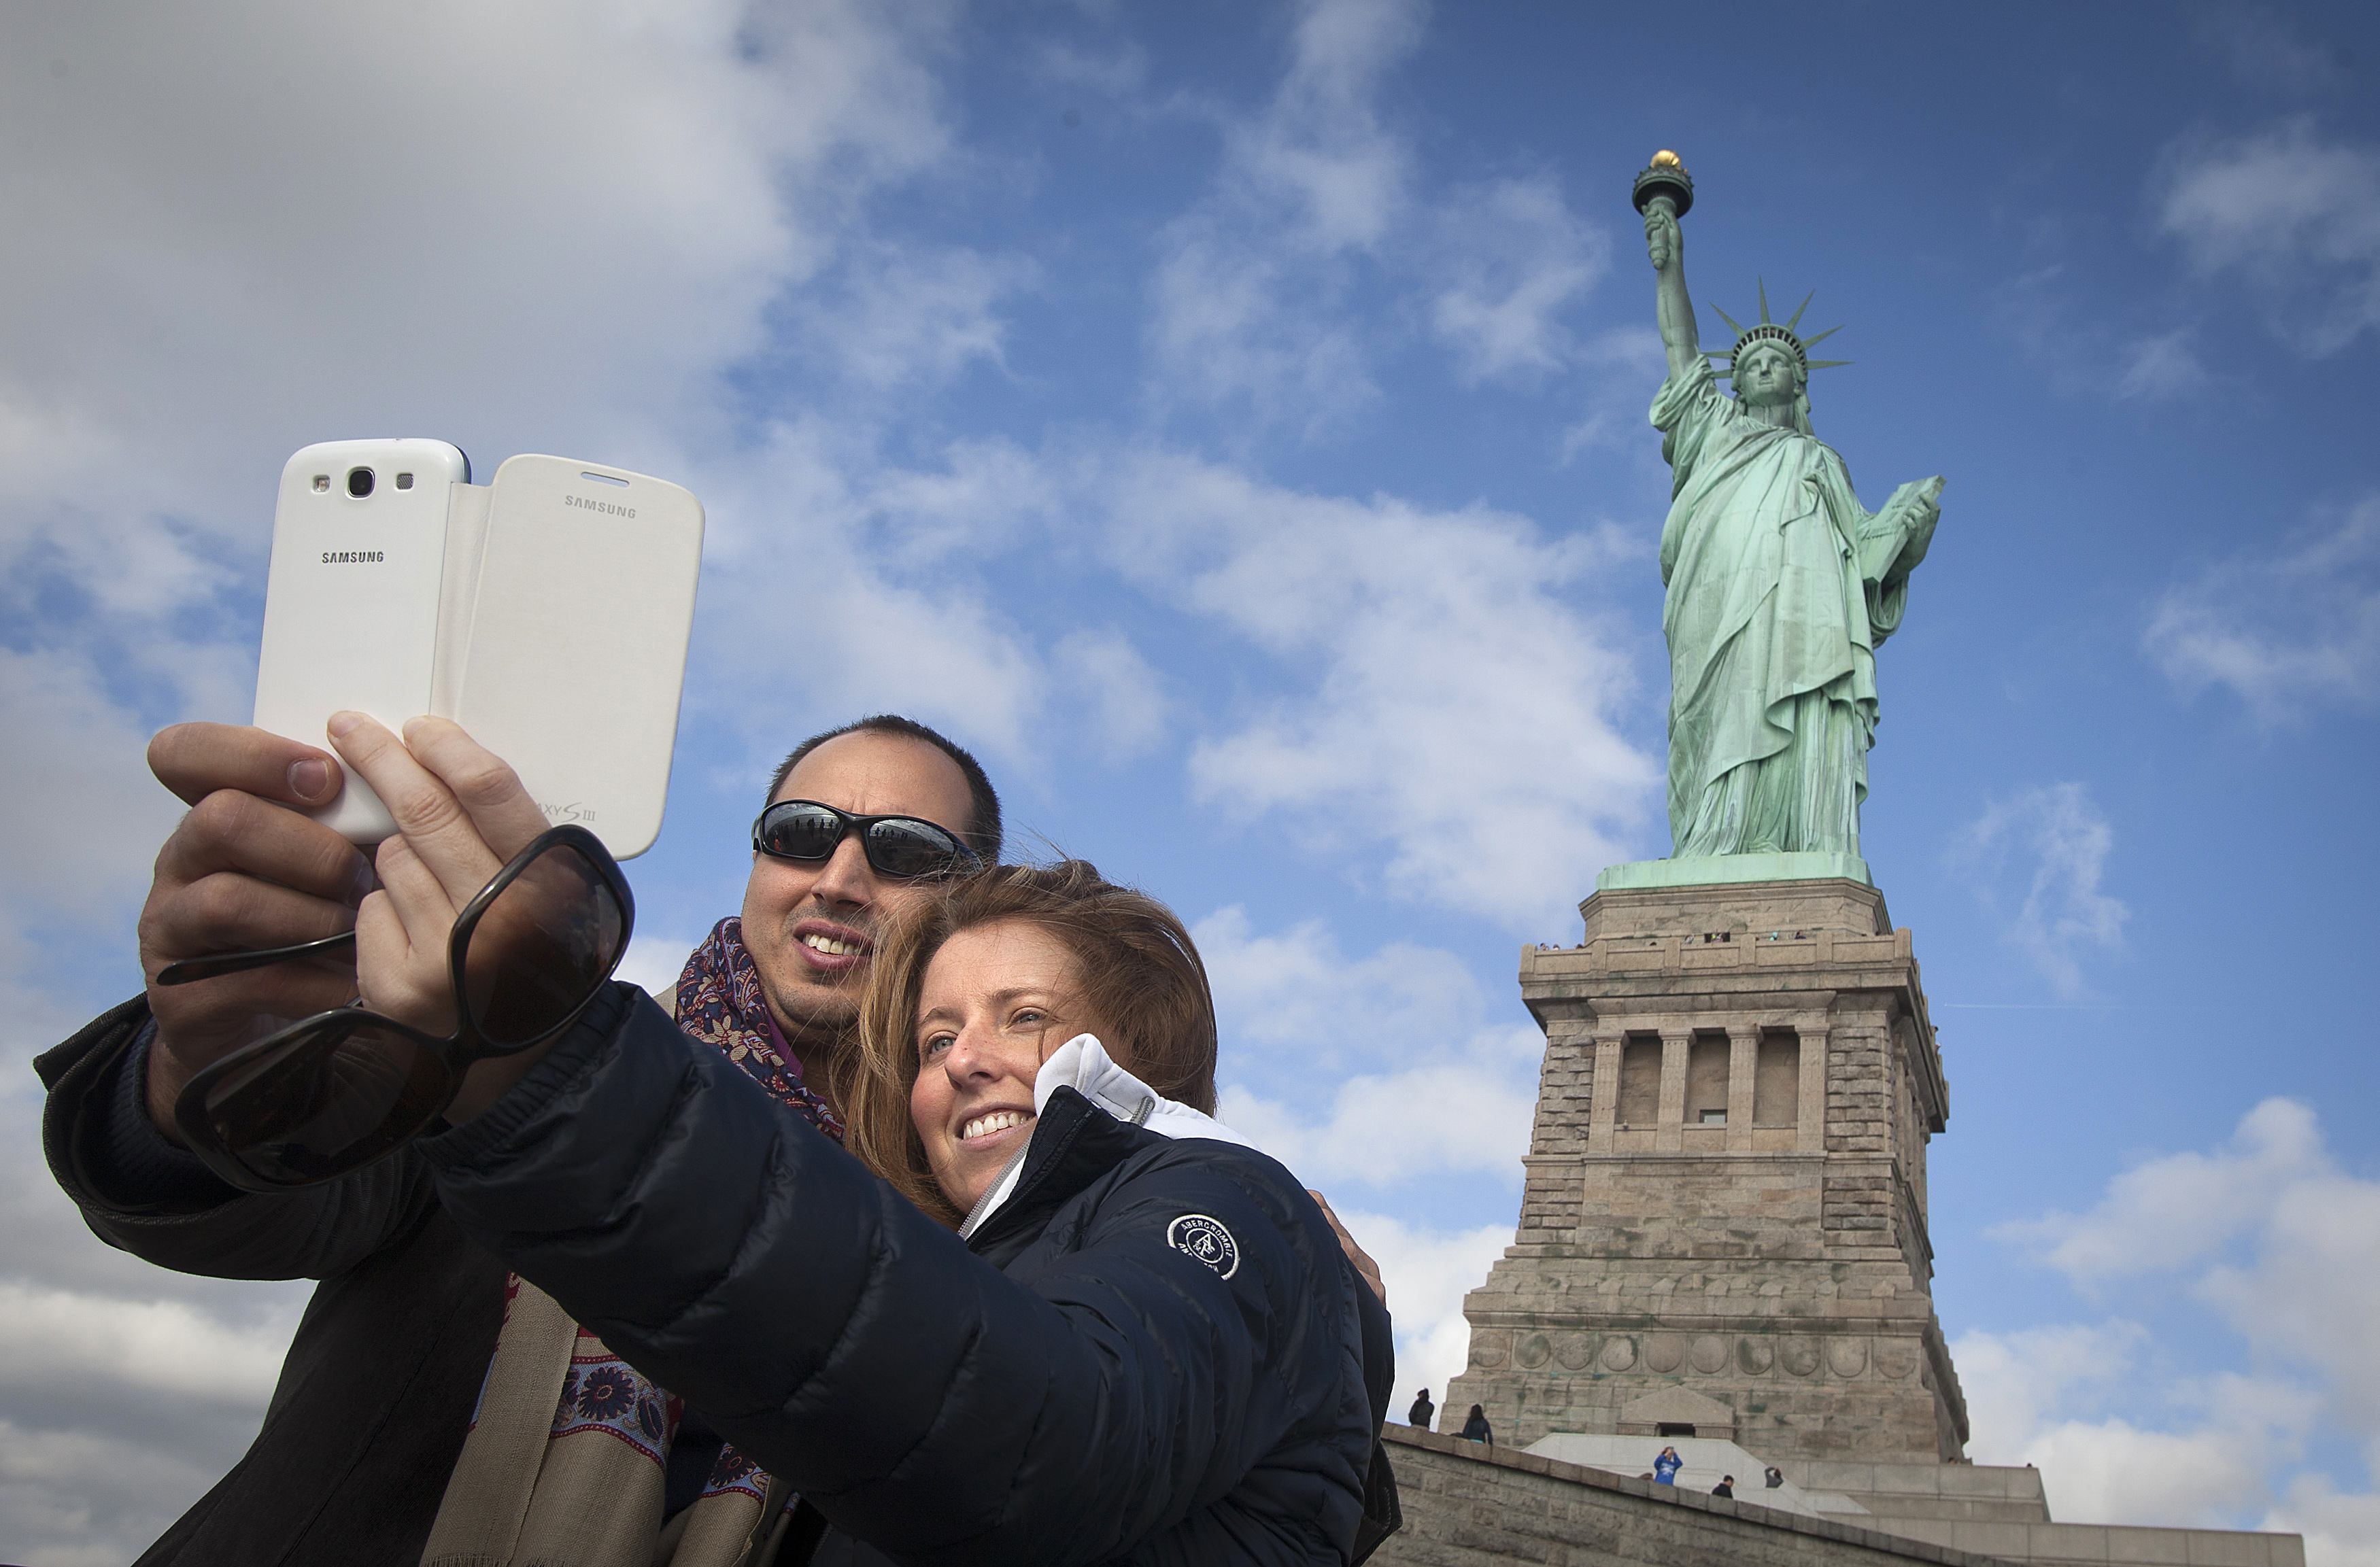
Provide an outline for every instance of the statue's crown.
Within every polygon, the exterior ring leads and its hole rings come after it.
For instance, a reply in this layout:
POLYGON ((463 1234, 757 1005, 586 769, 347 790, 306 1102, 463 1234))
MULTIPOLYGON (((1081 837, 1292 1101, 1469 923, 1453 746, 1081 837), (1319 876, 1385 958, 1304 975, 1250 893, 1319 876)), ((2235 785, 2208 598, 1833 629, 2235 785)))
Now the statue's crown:
POLYGON ((1845 360, 1811 360, 1806 349, 1841 328, 1836 326, 1803 339, 1793 331, 1815 291, 1805 298, 1785 323, 1771 321, 1763 279, 1758 285, 1759 322, 1746 329, 1714 305, 1713 310, 1738 336, 1727 355, 1711 354, 1710 358, 1725 361, 1716 369, 1722 377, 1731 376, 1734 364, 1751 348, 1761 344, 1774 344, 1789 351, 1804 372, 1823 368, 1832 368, 1852 362, 1845 360))

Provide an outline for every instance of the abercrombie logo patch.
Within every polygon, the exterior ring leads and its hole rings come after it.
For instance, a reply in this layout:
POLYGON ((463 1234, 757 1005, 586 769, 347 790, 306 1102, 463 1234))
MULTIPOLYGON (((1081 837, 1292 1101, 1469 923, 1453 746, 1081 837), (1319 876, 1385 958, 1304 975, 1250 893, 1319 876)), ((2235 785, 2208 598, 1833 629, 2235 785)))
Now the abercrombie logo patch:
POLYGON ((633 518, 638 515, 635 508, 595 498, 567 493, 564 497, 565 507, 585 509, 607 515, 633 518))
POLYGON ((1167 1244, 1216 1271, 1221 1278, 1228 1279, 1234 1275, 1241 1257, 1234 1239, 1220 1221, 1203 1214, 1184 1214, 1168 1225, 1167 1244))
POLYGON ((384 553, 380 551, 328 551, 321 553, 321 564, 377 564, 384 561, 384 553))

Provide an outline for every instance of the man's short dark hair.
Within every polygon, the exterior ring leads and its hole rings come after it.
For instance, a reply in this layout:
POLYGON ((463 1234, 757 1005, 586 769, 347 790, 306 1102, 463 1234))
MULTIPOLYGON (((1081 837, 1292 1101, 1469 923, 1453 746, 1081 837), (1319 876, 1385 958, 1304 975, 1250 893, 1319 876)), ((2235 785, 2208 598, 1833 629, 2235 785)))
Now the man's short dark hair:
POLYGON ((1001 802, 983 768, 970 752, 933 728, 904 716, 880 712, 813 735, 797 746, 774 771, 764 803, 773 801, 792 771, 805 758, 826 742, 855 733, 882 734, 918 741, 935 747, 951 759, 965 778, 970 796, 971 821, 958 830, 961 837, 989 864, 999 861, 1002 842, 1001 802))

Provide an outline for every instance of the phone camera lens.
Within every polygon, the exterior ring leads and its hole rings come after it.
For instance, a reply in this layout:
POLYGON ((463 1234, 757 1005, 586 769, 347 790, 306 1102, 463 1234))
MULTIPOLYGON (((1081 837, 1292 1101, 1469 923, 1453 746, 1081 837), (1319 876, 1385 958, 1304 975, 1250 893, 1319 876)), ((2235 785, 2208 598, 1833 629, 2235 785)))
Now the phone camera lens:
POLYGON ((374 489, 375 477, 372 469, 363 467, 351 468, 346 477, 346 488, 350 496, 358 499, 370 496, 374 489))

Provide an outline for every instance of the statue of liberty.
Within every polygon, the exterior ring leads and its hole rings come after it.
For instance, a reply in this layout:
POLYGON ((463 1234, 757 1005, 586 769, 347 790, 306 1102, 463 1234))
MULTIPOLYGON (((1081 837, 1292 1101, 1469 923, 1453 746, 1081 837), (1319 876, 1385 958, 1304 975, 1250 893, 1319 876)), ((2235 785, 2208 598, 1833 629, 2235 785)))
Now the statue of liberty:
POLYGON ((1693 189, 1674 154, 1663 152, 1637 181, 1669 373, 1650 410, 1673 473, 1673 499, 1659 546, 1671 674, 1668 802, 1675 859, 1749 854, 1821 854, 1858 864, 1860 808, 1878 713, 1874 651, 1902 623, 1910 572, 1924 559, 1938 516, 1939 477, 1903 485, 1878 514, 1862 507, 1841 457, 1812 433, 1806 388, 1809 371, 1844 361, 1813 361, 1797 329, 1803 311, 1772 322, 1762 285, 1758 323, 1744 329, 1719 312, 1737 337, 1727 355, 1704 354, 1684 276, 1680 216, 1693 189))

